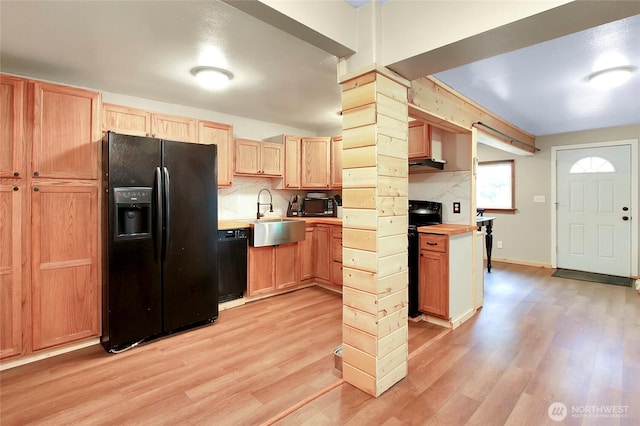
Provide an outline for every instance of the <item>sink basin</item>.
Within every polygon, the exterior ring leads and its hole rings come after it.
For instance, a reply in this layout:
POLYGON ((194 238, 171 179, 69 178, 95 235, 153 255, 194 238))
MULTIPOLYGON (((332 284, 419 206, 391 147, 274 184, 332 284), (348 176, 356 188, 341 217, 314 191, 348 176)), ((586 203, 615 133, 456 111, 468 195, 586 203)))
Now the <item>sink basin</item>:
POLYGON ((249 244, 255 247, 270 246, 300 241, 305 239, 305 233, 306 223, 302 220, 282 218, 264 218, 247 221, 250 225, 252 232, 250 233, 249 244))

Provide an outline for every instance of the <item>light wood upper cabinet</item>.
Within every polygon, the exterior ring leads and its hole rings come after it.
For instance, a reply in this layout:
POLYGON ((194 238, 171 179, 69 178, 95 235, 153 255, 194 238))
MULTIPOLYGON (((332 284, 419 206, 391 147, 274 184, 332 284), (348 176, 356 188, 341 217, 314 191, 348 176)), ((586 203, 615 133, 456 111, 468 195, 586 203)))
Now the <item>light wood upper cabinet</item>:
POLYGON ((109 130, 118 133, 139 136, 151 136, 151 113, 143 110, 105 103, 103 106, 103 130, 109 130))
POLYGON ((331 179, 330 160, 331 150, 329 137, 316 137, 312 138, 302 138, 301 143, 301 188, 329 188, 331 179))
POLYGON ((153 137, 175 141, 190 142, 197 142, 197 120, 191 118, 153 113, 151 116, 151 127, 153 137))
POLYGON ((24 186, 20 185, 5 184, 0 181, 0 307, 0 359, 20 355, 23 347, 22 342, 23 323, 22 318, 22 292, 23 288, 21 271, 22 259, 22 230, 23 200, 25 192, 24 186))
POLYGON ((105 103, 103 106, 103 130, 130 135, 151 137, 176 141, 187 142, 197 142, 198 138, 198 120, 192 118, 156 113, 139 109, 105 103))
POLYGON ((279 143, 266 142, 237 138, 235 141, 235 160, 234 173, 241 175, 257 175, 267 177, 282 177, 283 173, 283 145, 279 143))
POLYGON ((332 137, 331 144, 331 187, 337 189, 342 188, 342 172, 343 168, 342 163, 342 151, 343 147, 342 136, 332 137))
POLYGON ((32 175, 38 177, 80 179, 97 179, 99 175, 99 148, 100 134, 99 115, 100 93, 91 91, 39 82, 33 82, 31 88, 33 95, 33 112, 31 116, 33 133, 32 150, 32 175))
POLYGON ((82 339, 100 336, 99 315, 99 279, 98 245, 99 227, 98 202, 98 185, 69 182, 47 182, 43 180, 34 183, 31 200, 32 216, 32 270, 31 277, 32 323, 32 345, 34 351, 82 339))
POLYGON ((233 165, 233 127, 230 125, 206 121, 198 121, 198 142, 204 144, 217 144, 218 187, 228 187, 232 185, 233 165))
POLYGON ((430 136, 431 134, 429 125, 419 120, 409 122, 408 143, 408 159, 424 159, 431 158, 431 141, 430 136))
POLYGON ((284 135, 285 157, 284 187, 288 189, 298 189, 301 185, 301 154, 300 150, 301 138, 296 136, 284 135))
POLYGON ((12 177, 21 178, 25 176, 24 163, 24 137, 23 132, 24 124, 23 120, 24 114, 25 84, 25 80, 4 75, 0 75, 0 177, 12 177))

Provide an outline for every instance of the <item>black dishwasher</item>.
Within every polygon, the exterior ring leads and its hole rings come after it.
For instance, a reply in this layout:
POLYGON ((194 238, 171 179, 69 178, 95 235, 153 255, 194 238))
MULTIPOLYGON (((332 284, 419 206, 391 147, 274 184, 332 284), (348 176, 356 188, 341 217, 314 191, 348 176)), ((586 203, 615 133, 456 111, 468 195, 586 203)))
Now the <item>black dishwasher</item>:
POLYGON ((245 291, 247 286, 247 237, 248 229, 245 228, 218 230, 219 254, 219 303, 230 301, 243 297, 245 291))

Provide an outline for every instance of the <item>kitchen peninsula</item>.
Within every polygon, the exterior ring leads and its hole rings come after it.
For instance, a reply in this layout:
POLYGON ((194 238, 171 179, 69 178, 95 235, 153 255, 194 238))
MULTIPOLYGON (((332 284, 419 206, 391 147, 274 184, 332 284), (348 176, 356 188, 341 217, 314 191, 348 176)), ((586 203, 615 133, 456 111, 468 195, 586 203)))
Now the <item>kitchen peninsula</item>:
POLYGON ((473 236, 476 226, 472 225, 450 224, 440 224, 418 227, 419 237, 419 308, 423 315, 423 319, 436 324, 451 328, 456 328, 475 314, 474 287, 473 236))

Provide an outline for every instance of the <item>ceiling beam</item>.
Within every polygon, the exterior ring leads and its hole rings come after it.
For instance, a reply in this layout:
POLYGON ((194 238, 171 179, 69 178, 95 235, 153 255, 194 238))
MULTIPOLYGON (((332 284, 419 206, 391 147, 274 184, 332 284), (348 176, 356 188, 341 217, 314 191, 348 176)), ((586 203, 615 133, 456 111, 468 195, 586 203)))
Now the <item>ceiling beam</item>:
POLYGON ((478 121, 498 131, 490 131, 483 126, 476 126, 478 130, 488 134, 505 146, 509 151, 518 150, 533 154, 536 150, 534 136, 506 121, 460 94, 433 77, 425 77, 412 81, 409 91, 409 115, 446 130, 457 132, 470 131, 478 121))
POLYGON ((355 52, 355 38, 356 10, 344 2, 281 2, 266 0, 221 0, 231 6, 310 44, 323 50, 339 58, 352 56, 355 52), (335 30, 341 30, 338 34, 335 30))

